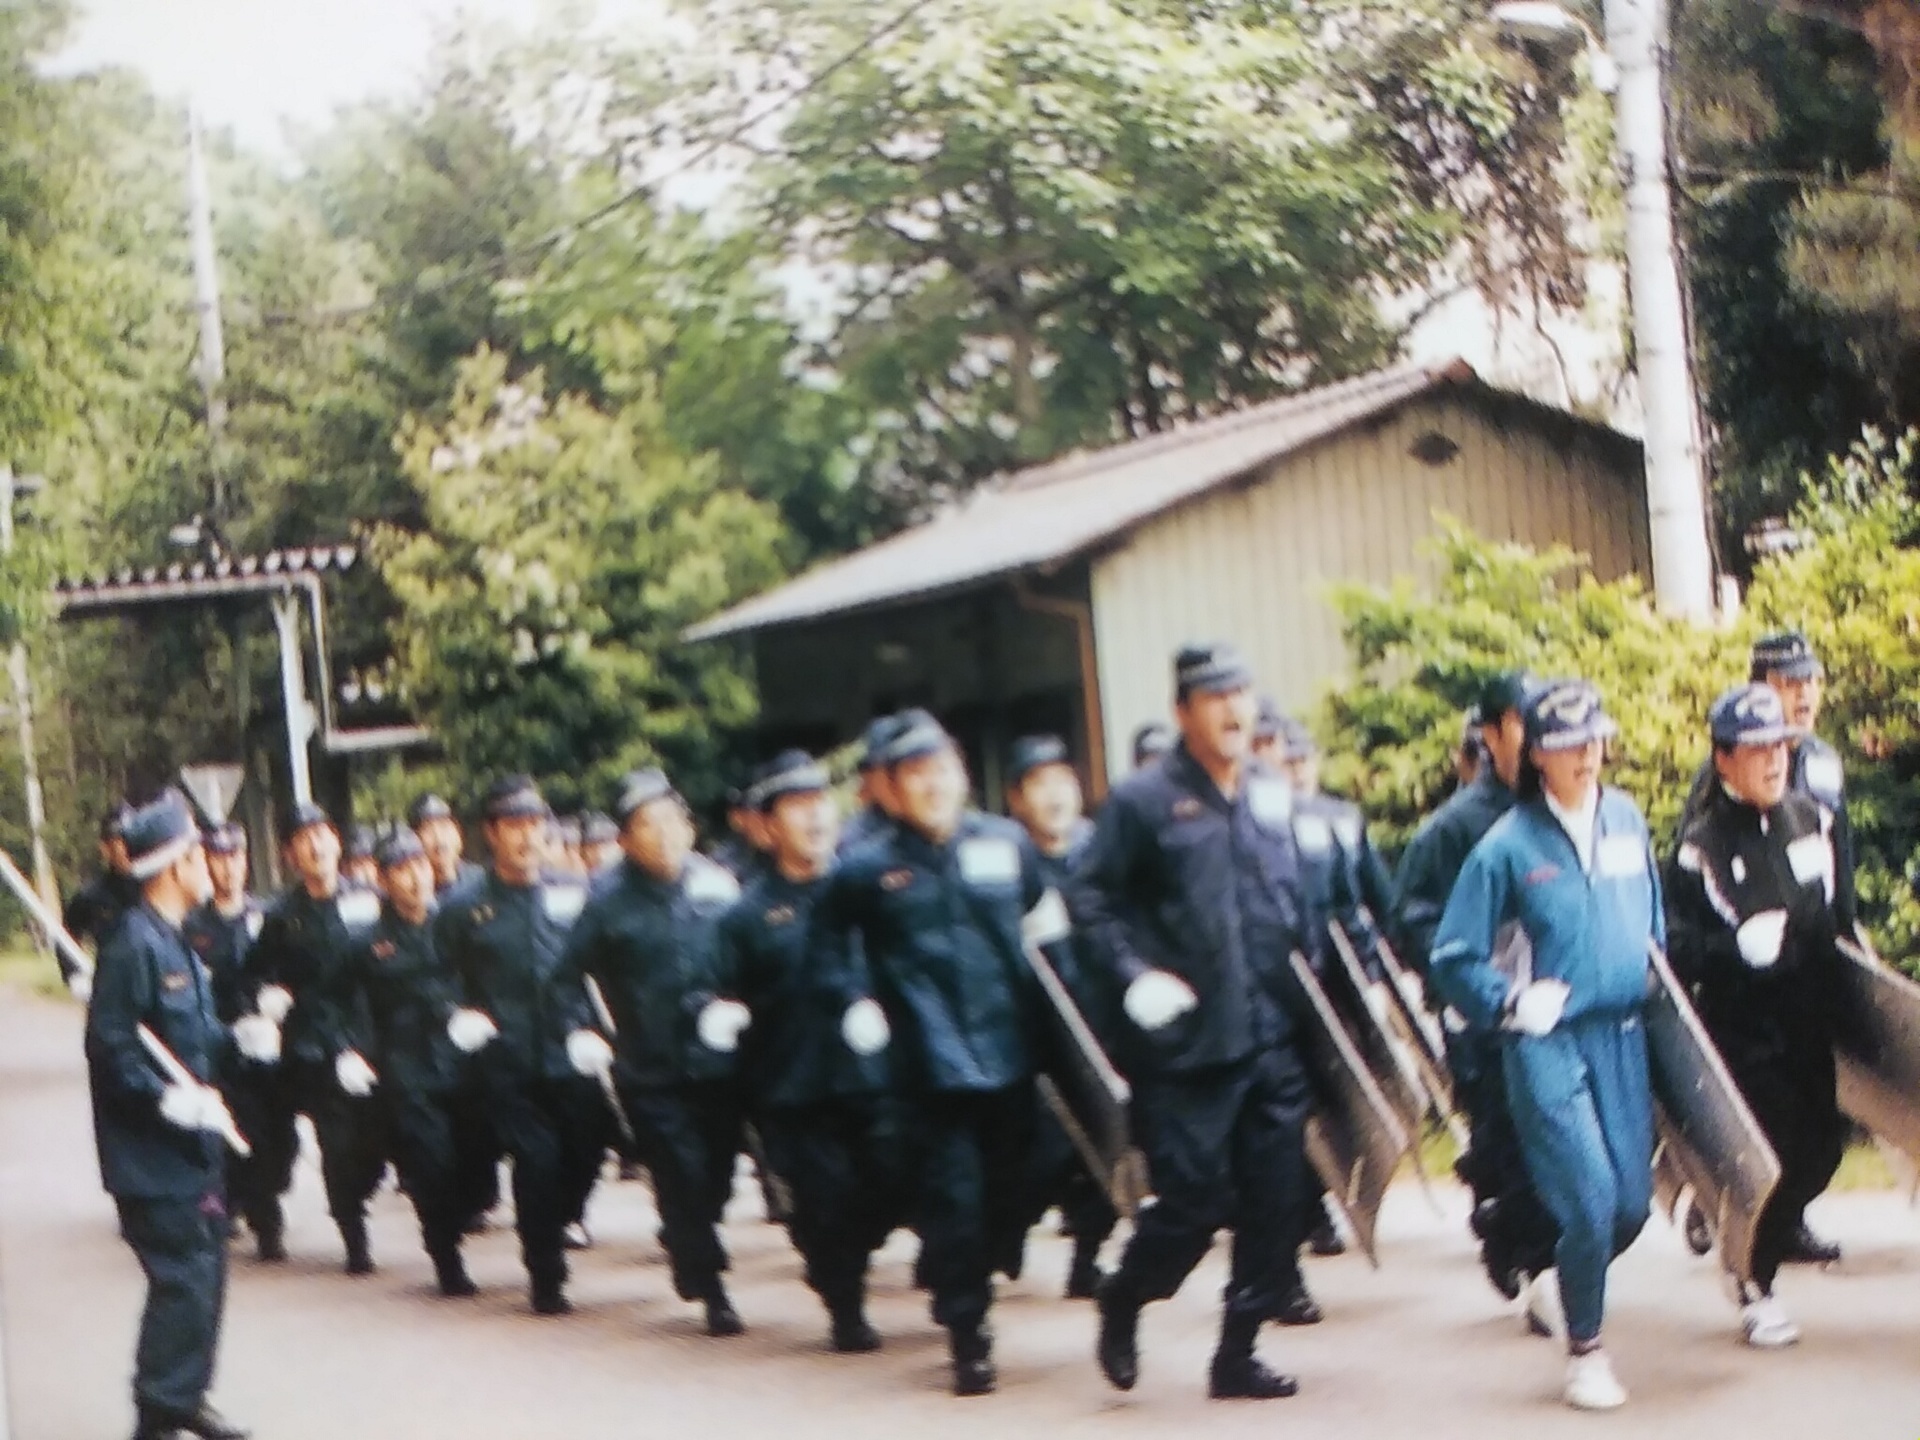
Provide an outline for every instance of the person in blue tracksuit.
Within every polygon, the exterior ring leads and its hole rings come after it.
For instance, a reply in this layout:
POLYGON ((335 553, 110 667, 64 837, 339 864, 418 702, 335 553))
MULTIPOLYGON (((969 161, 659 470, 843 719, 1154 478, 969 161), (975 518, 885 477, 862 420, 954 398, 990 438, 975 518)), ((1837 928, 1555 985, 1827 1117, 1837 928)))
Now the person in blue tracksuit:
POLYGON ((1665 944, 1661 891, 1645 822, 1631 799, 1599 783, 1606 742, 1617 730, 1590 683, 1561 679, 1530 694, 1525 719, 1526 756, 1516 806, 1490 829, 1469 857, 1442 915, 1430 957, 1433 984, 1474 1030, 1498 1033, 1507 1095, 1527 1170, 1561 1230, 1555 1256, 1570 1355, 1564 1398, 1577 1409, 1611 1409, 1627 1399, 1600 1344, 1607 1268, 1641 1231, 1650 1210, 1653 1119, 1643 1012, 1648 989, 1650 946, 1665 944))
POLYGON ((129 875, 141 897, 105 937, 86 1027, 85 1045, 102 1181, 116 1203, 122 1236, 135 1253, 149 1283, 136 1354, 133 1390, 139 1418, 134 1440, 246 1440, 246 1433, 205 1402, 217 1354, 227 1282, 227 1233, 221 1132, 233 1125, 216 1084, 230 1038, 217 1016, 211 978, 181 934, 186 914, 212 892, 205 854, 184 797, 170 791, 123 821, 129 875), (142 1029, 156 1036, 186 1073, 175 1080, 164 1075, 142 1042, 142 1029))

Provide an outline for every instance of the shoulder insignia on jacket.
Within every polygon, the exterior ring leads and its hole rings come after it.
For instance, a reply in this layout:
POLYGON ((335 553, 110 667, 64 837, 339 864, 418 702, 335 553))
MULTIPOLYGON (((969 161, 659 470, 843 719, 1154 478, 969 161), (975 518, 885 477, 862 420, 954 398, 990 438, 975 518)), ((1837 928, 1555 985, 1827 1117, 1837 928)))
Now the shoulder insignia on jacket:
POLYGON ((482 925, 489 923, 494 917, 494 910, 489 904, 482 904, 474 907, 470 913, 473 924, 482 925))
POLYGON ((1562 870, 1557 864, 1546 863, 1535 867, 1523 876, 1523 883, 1531 886, 1548 883, 1558 878, 1562 870))
POLYGON ((763 917, 765 923, 770 926, 783 926, 792 922, 796 918, 794 910, 789 906, 783 904, 772 907, 765 911, 763 917))
POLYGON ((1195 818, 1202 814, 1204 807, 1198 798, 1190 796, 1182 796, 1175 799, 1171 808, 1172 819, 1183 820, 1195 818))
POLYGON ((384 961, 391 959, 396 952, 396 947, 390 939, 382 939, 375 942, 371 947, 371 952, 375 958, 384 961))
POLYGON ((191 978, 188 974, 176 971, 162 973, 160 978, 162 991, 172 995, 188 988, 191 978))
POLYGON ((905 889, 912 884, 914 877, 913 869, 904 867, 887 871, 882 874, 879 881, 882 889, 889 892, 897 892, 905 889))

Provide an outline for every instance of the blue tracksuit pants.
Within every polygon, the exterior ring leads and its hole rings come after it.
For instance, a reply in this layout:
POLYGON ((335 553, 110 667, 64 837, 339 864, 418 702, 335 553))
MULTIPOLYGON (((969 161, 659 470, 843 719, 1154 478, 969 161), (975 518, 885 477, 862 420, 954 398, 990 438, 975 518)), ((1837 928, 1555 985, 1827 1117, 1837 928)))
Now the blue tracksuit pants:
POLYGON ((1652 1186, 1653 1116, 1645 1032, 1638 1013, 1603 1012, 1566 1022, 1544 1037, 1510 1036, 1505 1041, 1504 1068, 1509 1098, 1526 1165, 1539 1195, 1561 1226, 1556 1255, 1563 1306, 1571 1341, 1591 1340, 1600 1334, 1604 1310, 1606 1271, 1613 1258, 1633 1243, 1649 1216, 1652 1186))

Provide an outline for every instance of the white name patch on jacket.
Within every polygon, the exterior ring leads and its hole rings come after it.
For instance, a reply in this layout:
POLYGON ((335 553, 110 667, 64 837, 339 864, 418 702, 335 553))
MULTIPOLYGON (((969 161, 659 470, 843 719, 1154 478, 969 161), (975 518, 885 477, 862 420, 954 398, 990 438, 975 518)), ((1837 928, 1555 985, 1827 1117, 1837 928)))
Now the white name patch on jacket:
POLYGON ((1647 868, 1646 843, 1637 835, 1608 835, 1600 838, 1595 859, 1595 874, 1605 878, 1624 878, 1644 874, 1647 868))
POLYGON ((560 923, 569 924, 578 917, 583 909, 587 897, 585 887, 577 885, 547 884, 542 887, 541 896, 542 909, 548 918, 560 923))
POLYGON ((975 837, 961 842, 957 850, 958 865, 962 877, 967 883, 975 885, 1011 884, 1018 881, 1020 872, 1018 849, 1011 840, 993 837, 975 837))
POLYGON ((1247 797, 1249 809, 1257 822, 1271 829, 1283 829, 1292 818, 1293 806, 1291 790, 1285 781, 1268 776, 1261 776, 1248 781, 1247 797))

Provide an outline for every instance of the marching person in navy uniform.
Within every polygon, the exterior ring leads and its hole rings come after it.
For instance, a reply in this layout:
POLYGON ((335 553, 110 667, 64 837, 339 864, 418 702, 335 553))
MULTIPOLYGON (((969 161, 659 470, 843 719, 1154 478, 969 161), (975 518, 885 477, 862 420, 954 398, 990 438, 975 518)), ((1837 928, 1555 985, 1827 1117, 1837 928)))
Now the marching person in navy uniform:
POLYGON ((878 757, 901 818, 844 854, 817 906, 826 943, 863 948, 880 1016, 862 1001, 848 1007, 846 1024, 890 1037, 889 1053, 917 1155, 916 1215, 923 1242, 920 1271, 932 1291, 932 1318, 948 1332, 955 1395, 985 1395, 997 1386, 989 1322, 993 1270, 1018 1251, 1024 1227, 1033 1126, 1037 984, 1023 954, 1022 924, 1046 893, 1037 858, 1019 826, 969 808, 967 773, 952 737, 925 711, 909 711, 878 757))
POLYGON ((443 898, 458 889, 477 884, 485 877, 484 868, 464 859, 464 835, 458 820, 449 804, 440 795, 429 793, 419 796, 409 808, 408 823, 421 841, 434 873, 436 895, 443 898))
POLYGON ((606 1042, 594 1032, 588 998, 563 963, 567 936, 585 897, 579 887, 543 883, 544 837, 551 810, 530 777, 512 774, 494 782, 483 801, 483 831, 493 865, 480 880, 443 895, 433 926, 434 947, 458 978, 458 1004, 447 1021, 447 1036, 472 1062, 493 1151, 511 1157, 515 1217, 533 1312, 544 1315, 569 1314, 564 1230, 580 1214, 603 1154, 605 1105, 586 1076, 595 1071, 606 1042))
POLYGON ((1527 697, 1526 756, 1515 805, 1475 847, 1453 888, 1429 955, 1433 985, 1473 1031, 1497 1036, 1508 1101, 1528 1173, 1558 1224, 1557 1281, 1570 1355, 1563 1398, 1576 1409, 1611 1409, 1627 1400, 1601 1344, 1607 1267, 1638 1235, 1650 1213, 1654 1120, 1643 1015, 1650 978, 1649 948, 1665 942, 1662 900, 1645 822, 1629 797, 1600 783, 1606 741, 1617 732, 1594 687, 1579 679, 1542 684, 1527 697))
POLYGON ((903 1216, 902 1138, 884 1050, 873 1043, 872 1027, 843 1026, 844 1013, 868 991, 859 957, 823 942, 813 920, 834 861, 839 828, 829 776, 806 752, 788 751, 771 762, 754 788, 773 857, 720 923, 720 981, 723 992, 745 1006, 750 1018, 739 1049, 739 1075, 774 1170, 792 1189, 789 1235, 805 1261, 806 1280, 828 1309, 831 1348, 844 1354, 874 1351, 882 1343, 864 1313, 869 1259, 903 1216))
POLYGON ((1159 760, 1173 749, 1177 738, 1170 726, 1161 721, 1148 721, 1138 726, 1132 736, 1130 749, 1132 769, 1139 770, 1159 760))
MULTIPOLYGON (((229 823, 216 826, 202 835, 212 886, 211 898, 187 915, 182 935, 209 972, 218 1019, 232 1031, 234 1041, 223 1058, 220 1087, 243 1134, 265 1133, 272 1115, 286 1106, 279 1093, 279 1029, 254 1012, 254 988, 247 979, 245 959, 264 922, 264 906, 248 891, 249 863, 246 832, 238 825, 229 823)), ((227 1185, 230 1205, 247 1218, 240 1200, 259 1191, 252 1157, 230 1156, 227 1185)), ((271 1230, 271 1242, 258 1230, 255 1237, 267 1261, 284 1257, 278 1230, 271 1230)))
MULTIPOLYGON (((1072 890, 1075 868, 1093 832, 1084 812, 1084 796, 1066 744, 1059 736, 1047 734, 1022 737, 1011 747, 1006 771, 1009 814, 1024 827, 1036 852, 1044 884, 1064 897, 1072 890)), ((1074 1243, 1065 1292, 1068 1299, 1092 1299, 1104 1277, 1098 1266, 1099 1252, 1117 1224, 1118 1215, 1109 1196, 1074 1148, 1059 1120, 1043 1105, 1039 1107, 1034 1154, 1033 1195, 1028 1214, 1033 1222, 1056 1204, 1074 1243)), ((1070 935, 1043 947, 1043 952, 1097 1036, 1107 1029, 1098 992, 1085 977, 1075 938, 1070 935)))
POLYGON ((859 786, 856 811, 843 828, 840 843, 842 853, 879 835, 897 821, 899 812, 884 760, 885 747, 902 731, 902 715, 890 714, 871 720, 862 736, 862 750, 858 765, 859 786))
POLYGON ((340 873, 341 839, 324 810, 302 801, 291 812, 286 845, 296 882, 268 912, 245 964, 259 1013, 283 1027, 280 1048, 286 1105, 261 1119, 267 1129, 254 1139, 257 1187, 245 1202, 265 1254, 278 1249, 282 1222, 279 1198, 289 1186, 297 1150, 292 1111, 305 1112, 312 1119, 321 1154, 322 1177, 330 1213, 342 1237, 347 1274, 366 1275, 374 1270, 366 1225, 366 1206, 387 1164, 381 1115, 371 1100, 372 1084, 353 1067, 340 1070, 353 999, 346 966, 351 948, 379 915, 379 900, 372 892, 346 886, 340 873))
POLYGON ((1834 1042, 1840 1014, 1840 957, 1832 813, 1807 794, 1790 789, 1790 746, 1798 737, 1776 690, 1765 684, 1736 686, 1718 698, 1709 716, 1716 781, 1683 831, 1669 870, 1666 896, 1671 960, 1676 974, 1691 989, 1700 1017, 1781 1162, 1782 1178, 1755 1226, 1751 1289, 1742 1295, 1742 1336, 1757 1349, 1793 1344, 1801 1333, 1772 1292, 1778 1268, 1799 1246, 1805 1206, 1827 1187, 1841 1162, 1848 1127, 1837 1105, 1834 1042))
POLYGON ((216 1014, 212 982, 180 933, 186 915, 212 891, 203 849, 185 798, 170 790, 123 822, 129 877, 141 886, 141 900, 109 934, 101 950, 85 1043, 102 1179, 118 1210, 121 1233, 139 1260, 149 1283, 136 1354, 133 1392, 139 1418, 134 1440, 245 1440, 246 1432, 223 1418, 207 1403, 218 1347, 227 1278, 227 1218, 224 1200, 222 1132, 233 1125, 216 1086, 228 1038, 216 1014), (144 1025, 193 1078, 173 1081, 162 1074, 138 1034, 144 1025))
MULTIPOLYGON (((141 902, 141 885, 130 875, 122 828, 131 811, 124 803, 115 803, 101 821, 99 839, 100 873, 83 884, 69 899, 62 913, 62 926, 77 942, 92 942, 97 951, 124 915, 141 902)), ((87 980, 67 956, 55 951, 64 981, 76 997, 85 1001, 87 980)))
POLYGON ((741 1122, 731 1074, 746 1014, 737 1001, 719 997, 717 940, 720 918, 738 897, 740 889, 722 868, 693 854, 694 828, 688 808, 661 770, 647 769, 627 775, 614 807, 626 860, 599 879, 569 941, 563 972, 576 990, 589 978, 600 986, 615 1032, 604 1038, 596 1030, 571 1045, 596 1073, 611 1073, 635 1136, 637 1156, 651 1172, 676 1294, 704 1305, 708 1334, 731 1337, 745 1330, 722 1279, 729 1263, 718 1229, 729 1193, 741 1122))
MULTIPOLYGON (((1444 1038, 1455 1103, 1469 1126, 1469 1146, 1454 1167, 1474 1195, 1470 1226, 1481 1243, 1483 1267, 1496 1290, 1508 1300, 1526 1295, 1540 1325, 1551 1328, 1551 1294, 1528 1287, 1553 1265, 1559 1229, 1530 1179, 1508 1108, 1498 1034, 1471 1030, 1442 1010, 1444 1038)), ((1534 682, 1523 671, 1497 673, 1484 684, 1474 708, 1487 758, 1474 781, 1458 790, 1419 826, 1402 857, 1396 878, 1394 911, 1402 957, 1422 976, 1427 975, 1434 934, 1468 856, 1493 825, 1512 807, 1524 762, 1526 698, 1534 682)))
POLYGON ((1123 998, 1122 1060, 1134 1085, 1134 1122, 1150 1173, 1155 1202, 1143 1209, 1117 1271, 1101 1291, 1098 1360, 1110 1383, 1126 1391, 1138 1382, 1138 1319, 1145 1304, 1174 1295, 1225 1227, 1233 1231, 1231 1270, 1208 1388, 1215 1398, 1280 1398, 1297 1393, 1297 1381, 1267 1368, 1254 1353, 1259 1327, 1268 1320, 1315 1320, 1296 1262, 1313 1188, 1302 1143, 1312 1088, 1298 1040, 1306 1009, 1289 961, 1296 951, 1312 956, 1314 931, 1292 833, 1293 801, 1286 781, 1251 757, 1256 714, 1251 671, 1227 645, 1190 645, 1174 657, 1179 744, 1160 761, 1127 777, 1109 794, 1070 900, 1093 961, 1123 998))
POLYGON ((414 831, 401 827, 384 838, 377 850, 384 900, 379 920, 350 954, 348 975, 356 993, 351 1047, 377 1076, 394 1162, 420 1224, 422 1239, 442 1295, 461 1298, 476 1293, 461 1254, 461 1236, 481 1198, 473 1193, 474 1154, 485 1153, 484 1121, 466 1077, 464 1059, 446 1031, 461 1000, 458 976, 439 956, 433 933, 434 880, 425 850, 414 831))

